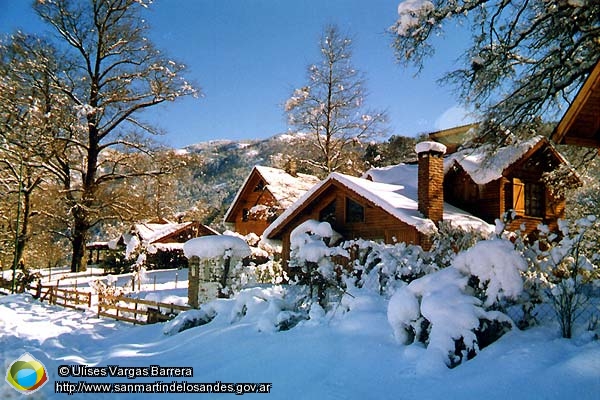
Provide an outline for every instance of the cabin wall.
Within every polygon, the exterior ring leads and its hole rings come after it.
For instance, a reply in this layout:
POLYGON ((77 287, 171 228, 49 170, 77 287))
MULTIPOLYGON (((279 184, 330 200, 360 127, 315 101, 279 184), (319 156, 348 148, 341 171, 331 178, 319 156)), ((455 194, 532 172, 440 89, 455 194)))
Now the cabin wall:
POLYGON ((456 169, 447 173, 444 182, 444 197, 446 202, 462 209, 484 220, 490 224, 504 212, 504 194, 502 184, 502 180, 496 180, 484 185, 477 185, 463 169, 456 169))
POLYGON ((398 220, 380 208, 361 200, 357 196, 347 189, 341 187, 336 190, 328 190, 303 210, 305 211, 289 222, 281 235, 282 239, 282 259, 285 269, 290 258, 290 236, 292 231, 301 224, 309 219, 329 222, 334 230, 343 236, 343 240, 360 239, 379 241, 387 243, 403 242, 413 244, 421 244, 421 237, 415 228, 398 220), (364 208, 364 217, 362 221, 348 222, 347 217, 348 213, 347 204, 348 198, 364 208), (324 213, 322 212, 332 210, 331 204, 335 202, 335 209, 333 213, 324 213))
POLYGON ((269 225, 278 215, 273 215, 269 216, 265 214, 257 215, 247 214, 251 209, 258 205, 264 205, 272 210, 276 210, 279 215, 279 207, 276 200, 266 187, 259 188, 261 177, 256 174, 247 184, 247 190, 240 196, 238 204, 233 212, 234 230, 238 233, 245 235, 250 233, 254 233, 260 236, 269 225))
POLYGON ((446 201, 490 223, 503 216, 505 212, 514 211, 517 218, 506 225, 508 230, 519 230, 523 227, 526 234, 535 231, 540 223, 548 225, 552 231, 557 229, 557 218, 564 218, 566 201, 561 198, 553 197, 550 191, 542 181, 543 172, 552 170, 558 166, 557 160, 550 158, 540 150, 531 156, 508 169, 503 177, 484 185, 476 185, 467 173, 459 167, 452 168, 446 175, 444 183, 444 193, 446 201))

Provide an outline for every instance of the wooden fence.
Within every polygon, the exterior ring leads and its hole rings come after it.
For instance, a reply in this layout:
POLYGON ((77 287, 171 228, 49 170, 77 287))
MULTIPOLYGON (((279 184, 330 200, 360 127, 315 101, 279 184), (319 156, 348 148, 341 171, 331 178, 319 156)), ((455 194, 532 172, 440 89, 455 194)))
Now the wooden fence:
POLYGON ((149 324, 167 321, 175 317, 179 312, 191 309, 191 307, 152 301, 121 296, 111 296, 99 294, 98 299, 98 317, 102 316, 112 318, 121 321, 129 322, 135 324, 149 324))
POLYGON ((83 310, 91 307, 91 293, 74 289, 61 288, 57 286, 45 286, 38 282, 38 285, 30 287, 29 290, 35 291, 33 297, 42 301, 46 300, 51 304, 58 305, 74 309, 83 310))

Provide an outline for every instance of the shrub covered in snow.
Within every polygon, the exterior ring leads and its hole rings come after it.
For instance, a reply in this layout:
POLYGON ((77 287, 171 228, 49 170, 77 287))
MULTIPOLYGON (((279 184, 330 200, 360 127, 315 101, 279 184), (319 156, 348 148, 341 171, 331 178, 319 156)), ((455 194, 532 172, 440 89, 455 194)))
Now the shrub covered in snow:
POLYGON ((314 298, 325 308, 328 289, 340 287, 340 269, 334 260, 335 256, 349 257, 348 252, 339 246, 334 246, 341 236, 333 230, 328 222, 320 222, 313 220, 307 220, 292 231, 290 239, 290 261, 289 265, 293 272, 296 283, 309 285, 309 297, 314 298))
MULTIPOLYGON (((572 335, 573 325, 589 300, 584 291, 587 286, 600 284, 600 268, 590 258, 586 257, 586 251, 596 246, 593 237, 590 233, 596 220, 596 216, 590 216, 570 223, 559 219, 559 233, 553 233, 544 225, 538 226, 539 234, 535 241, 522 235, 516 236, 515 245, 524 255, 529 265, 525 277, 525 294, 522 299, 523 309, 523 315, 522 326, 528 326, 535 322, 534 310, 536 305, 543 302, 549 303, 552 307, 559 323, 562 336, 569 339, 572 335)), ((593 256, 593 252, 587 252, 593 256)))
POLYGON ((451 266, 421 277, 398 289, 390 300, 388 307, 388 320, 398 341, 405 344, 417 341, 426 344, 430 360, 444 361, 447 366, 454 367, 466 359, 472 358, 479 350, 495 340, 512 327, 512 321, 504 314, 493 309, 496 303, 504 297, 514 297, 519 295, 523 285, 520 274, 526 267, 525 261, 514 249, 511 243, 500 239, 479 242, 470 249, 458 255, 451 266))
POLYGON ((210 322, 216 316, 216 311, 211 308, 207 308, 207 310, 203 309, 194 309, 183 312, 179 314, 173 319, 167 322, 163 329, 163 333, 170 336, 191 328, 204 325, 210 322))
POLYGON ((350 256, 352 261, 349 269, 344 270, 347 277, 346 282, 359 288, 365 288, 377 292, 381 295, 391 295, 401 282, 409 282, 428 273, 435 271, 437 267, 427 261, 426 255, 419 246, 410 245, 405 243, 388 244, 360 239, 344 242, 343 247, 350 256))

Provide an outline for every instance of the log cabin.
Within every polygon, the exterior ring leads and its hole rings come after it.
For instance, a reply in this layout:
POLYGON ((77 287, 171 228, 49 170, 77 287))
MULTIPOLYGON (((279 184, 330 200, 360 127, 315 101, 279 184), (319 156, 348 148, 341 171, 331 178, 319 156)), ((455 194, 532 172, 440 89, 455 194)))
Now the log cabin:
POLYGON ((555 143, 562 144, 566 144, 579 146, 600 148, 600 60, 598 60, 584 83, 552 134, 552 139, 555 143))
POLYGON ((568 163, 546 138, 539 136, 527 141, 498 149, 492 154, 488 154, 491 150, 485 146, 456 152, 444 158, 446 148, 443 144, 431 141, 417 144, 418 164, 403 164, 370 170, 361 178, 334 173, 307 193, 273 222, 264 232, 263 238, 281 241, 284 266, 289 261, 291 232, 305 220, 327 221, 345 240, 358 238, 382 241, 386 243, 402 242, 420 245, 427 251, 441 221, 448 221, 452 226, 491 232, 496 219, 503 218, 508 211, 512 217, 506 229, 534 232, 541 222, 553 229, 557 228, 557 219, 564 217, 565 200, 553 194, 542 178, 544 174, 562 166, 568 169, 569 184, 579 184, 579 179, 568 163))
POLYGON ((492 150, 489 146, 483 145, 473 149, 460 150, 446 157, 444 164, 444 197, 446 201, 471 213, 490 223, 509 215, 508 230, 520 230, 527 234, 535 232, 540 223, 547 225, 552 230, 557 230, 557 221, 565 216, 565 198, 557 193, 544 179, 544 175, 563 167, 566 173, 563 177, 562 187, 569 187, 581 184, 579 178, 568 162, 547 139, 541 136, 537 136, 525 141, 516 142, 512 145, 492 150))
POLYGON ((297 172, 292 162, 287 170, 269 167, 259 166, 254 167, 239 190, 233 202, 224 216, 225 225, 234 231, 242 235, 253 233, 259 236, 263 234, 264 230, 285 210, 293 204, 304 193, 320 181, 317 177, 297 172))
POLYGON ((444 202, 443 195, 444 153, 446 148, 441 143, 428 142, 417 145, 418 165, 401 164, 395 168, 394 177, 404 182, 400 183, 377 182, 368 177, 359 178, 334 172, 306 193, 295 203, 276 219, 264 232, 263 238, 282 242, 282 259, 285 268, 290 254, 290 237, 293 230, 307 220, 328 221, 333 229, 345 239, 364 239, 380 241, 387 243, 403 242, 420 245, 426 249, 430 248, 432 235, 436 234, 438 224, 443 220, 468 229, 479 229, 491 232, 493 227, 481 219, 444 202))
POLYGON ((88 264, 105 264, 105 270, 117 267, 126 267, 136 260, 124 261, 125 256, 128 251, 134 251, 133 246, 138 247, 137 251, 145 253, 146 257, 145 265, 147 269, 170 268, 179 268, 187 266, 187 260, 183 255, 183 244, 191 238, 212 235, 218 235, 219 233, 197 221, 176 223, 160 218, 155 220, 133 224, 128 231, 111 242, 97 242, 89 243, 86 247, 89 251, 89 257, 88 264))

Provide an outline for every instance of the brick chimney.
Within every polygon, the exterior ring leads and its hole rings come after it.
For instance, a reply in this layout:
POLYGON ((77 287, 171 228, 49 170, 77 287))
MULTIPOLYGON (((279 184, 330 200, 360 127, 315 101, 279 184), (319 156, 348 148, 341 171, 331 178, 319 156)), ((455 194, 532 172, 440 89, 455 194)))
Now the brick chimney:
POLYGON ((297 164, 296 159, 292 158, 290 158, 287 162, 285 166, 285 172, 294 177, 297 177, 297 164))
POLYGON ((443 219, 443 205, 444 201, 443 190, 444 171, 443 166, 443 157, 446 151, 446 146, 438 142, 426 141, 417 144, 415 148, 418 156, 418 209, 425 217, 430 219, 438 226, 443 219))

